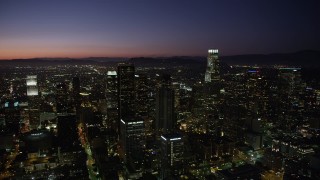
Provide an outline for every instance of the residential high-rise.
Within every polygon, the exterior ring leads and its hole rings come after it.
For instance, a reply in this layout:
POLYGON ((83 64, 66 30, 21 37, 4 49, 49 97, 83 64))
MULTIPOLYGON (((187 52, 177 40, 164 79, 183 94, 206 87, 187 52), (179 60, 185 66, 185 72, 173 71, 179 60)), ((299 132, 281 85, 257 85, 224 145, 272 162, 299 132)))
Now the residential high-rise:
POLYGON ((168 75, 164 75, 159 89, 158 90, 156 98, 156 120, 155 127, 157 132, 168 133, 168 132, 172 132, 174 128, 174 119, 175 121, 174 114, 174 91, 171 87, 171 77, 168 75))
POLYGON ((135 69, 133 64, 129 63, 121 63, 119 64, 118 65, 118 73, 117 71, 118 79, 118 103, 119 109, 118 107, 119 112, 119 116, 118 127, 120 130, 120 120, 126 117, 134 116, 135 112, 135 94, 134 81, 135 69))
POLYGON ((207 67, 205 75, 205 82, 209 82, 216 81, 220 80, 220 64, 218 56, 218 49, 209 49, 208 52, 207 63, 207 67))
POLYGON ((182 136, 178 134, 165 134, 161 136, 161 175, 160 173, 161 179, 179 177, 183 172, 184 150, 184 142, 182 136))

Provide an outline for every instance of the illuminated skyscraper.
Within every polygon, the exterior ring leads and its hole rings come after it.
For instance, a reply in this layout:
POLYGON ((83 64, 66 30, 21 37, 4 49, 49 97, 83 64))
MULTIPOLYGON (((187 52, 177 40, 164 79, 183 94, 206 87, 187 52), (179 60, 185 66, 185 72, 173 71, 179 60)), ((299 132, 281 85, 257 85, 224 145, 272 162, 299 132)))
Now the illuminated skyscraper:
POLYGON ((109 108, 117 108, 118 106, 118 102, 117 95, 118 97, 117 80, 117 72, 115 71, 108 71, 107 74, 106 94, 107 106, 109 108))
POLYGON ((37 75, 29 75, 29 77, 28 75, 26 79, 27 89, 27 96, 37 96, 38 94, 37 78, 37 75))
POLYGON ((184 150, 184 144, 182 136, 178 134, 166 134, 161 136, 161 179, 171 178, 176 177, 176 178, 183 173, 184 150))
POLYGON ((220 65, 218 55, 218 49, 209 49, 208 52, 207 63, 207 67, 205 75, 205 82, 209 82, 216 81, 220 80, 220 65))
POLYGON ((280 90, 287 94, 294 99, 298 99, 295 97, 294 96, 296 95, 300 93, 301 93, 304 88, 305 84, 303 82, 301 78, 301 68, 280 68, 279 71, 279 77, 280 85, 281 89, 280 90))
POLYGON ((128 168, 131 169, 136 172, 141 171, 142 166, 141 165, 144 159, 144 155, 143 153, 145 146, 145 135, 144 122, 142 118, 136 117, 128 117, 121 119, 121 144, 123 149, 124 155, 124 159, 128 168))
POLYGON ((117 71, 118 79, 118 98, 119 104, 118 102, 119 110, 119 117, 118 126, 120 126, 120 119, 131 116, 134 116, 135 112, 135 92, 134 83, 135 69, 133 64, 129 63, 120 63, 118 66, 118 73, 117 71))
POLYGON ((108 71, 107 74, 106 95, 107 112, 107 116, 108 122, 105 123, 105 125, 114 129, 117 130, 118 126, 117 124, 118 116, 118 97, 117 72, 115 71, 108 71))
POLYGON ((37 79, 37 75, 28 75, 26 79, 27 88, 28 104, 29 122, 30 129, 36 129, 40 125, 40 121, 39 106, 40 105, 39 98, 38 86, 37 79))

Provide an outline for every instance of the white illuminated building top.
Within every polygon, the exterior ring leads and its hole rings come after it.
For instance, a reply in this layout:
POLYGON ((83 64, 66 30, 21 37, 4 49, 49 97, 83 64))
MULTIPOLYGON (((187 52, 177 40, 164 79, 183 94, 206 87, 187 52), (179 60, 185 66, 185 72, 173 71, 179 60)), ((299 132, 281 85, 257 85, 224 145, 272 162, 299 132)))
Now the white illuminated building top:
POLYGON ((109 71, 108 70, 107 75, 116 76, 117 75, 117 71, 109 71))
POLYGON ((27 76, 26 81, 27 86, 37 86, 37 76, 36 75, 34 76, 27 76))
POLYGON ((207 82, 218 81, 220 78, 220 71, 218 53, 219 53, 218 49, 209 49, 208 52, 207 63, 207 67, 205 75, 205 82, 207 82))
POLYGON ((27 85, 28 86, 36 86, 37 84, 36 80, 32 79, 27 79, 27 83, 26 81, 27 85))
POLYGON ((218 53, 218 49, 210 49, 209 48, 208 53, 212 54, 210 53, 218 53))
POLYGON ((37 75, 29 75, 28 74, 27 79, 37 79, 37 75))
POLYGON ((145 122, 141 121, 128 122, 126 123, 123 119, 119 120, 124 124, 130 124, 128 125, 135 124, 142 124, 145 122))
MULTIPOLYGON (((173 138, 169 138, 169 141, 174 141, 181 140, 181 137, 177 137, 173 138)), ((166 141, 168 141, 166 140, 168 139, 163 136, 161 136, 162 139, 166 141)))
POLYGON ((35 75, 29 75, 29 77, 28 75, 26 79, 27 91, 27 96, 37 96, 38 94, 37 80, 37 76, 35 75))

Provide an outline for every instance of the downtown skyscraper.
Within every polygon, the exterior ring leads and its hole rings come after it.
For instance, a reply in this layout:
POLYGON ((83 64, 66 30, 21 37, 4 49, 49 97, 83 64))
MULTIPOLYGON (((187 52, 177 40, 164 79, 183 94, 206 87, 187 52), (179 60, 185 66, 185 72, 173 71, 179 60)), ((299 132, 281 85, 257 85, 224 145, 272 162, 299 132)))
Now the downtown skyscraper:
POLYGON ((39 98, 40 100, 39 94, 38 83, 37 79, 37 75, 28 75, 26 79, 27 90, 28 104, 29 123, 29 125, 31 129, 35 129, 39 126, 40 122, 39 105, 39 98))
POLYGON ((63 113, 67 113, 69 108, 68 103, 68 94, 67 85, 63 82, 56 84, 56 112, 59 114, 63 113))
POLYGON ((209 49, 208 52, 207 63, 207 67, 205 75, 205 82, 211 82, 220 80, 220 64, 218 54, 218 49, 209 49))
POLYGON ((156 124, 155 126, 157 133, 167 133, 173 131, 175 118, 174 117, 174 91, 171 86, 171 79, 170 75, 164 75, 162 78, 160 86, 157 93, 156 100, 156 124))
POLYGON ((107 113, 107 117, 108 121, 106 122, 105 123, 106 126, 111 127, 117 131, 118 131, 118 125, 117 123, 119 118, 118 117, 118 82, 117 71, 108 71, 107 74, 106 92, 105 93, 106 99, 107 113))
POLYGON ((173 177, 177 177, 183 173, 184 153, 184 142, 182 136, 178 134, 174 134, 170 133, 172 134, 165 134, 161 136, 161 168, 160 175, 161 179, 169 179, 173 177))
POLYGON ((118 73, 117 71, 118 79, 118 101, 119 111, 118 115, 119 115, 118 127, 120 130, 120 120, 126 117, 133 116, 135 115, 135 92, 134 83, 135 69, 133 64, 129 63, 120 63, 118 66, 118 73))

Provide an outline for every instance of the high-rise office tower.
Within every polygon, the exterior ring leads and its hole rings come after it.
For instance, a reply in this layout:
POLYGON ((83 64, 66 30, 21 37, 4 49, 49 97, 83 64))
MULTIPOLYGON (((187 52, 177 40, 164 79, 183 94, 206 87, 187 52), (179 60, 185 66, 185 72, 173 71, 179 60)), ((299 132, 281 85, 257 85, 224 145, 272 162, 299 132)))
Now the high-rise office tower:
POLYGON ((117 75, 117 71, 108 71, 107 74, 106 95, 107 105, 108 108, 117 108, 118 106, 118 100, 117 96, 118 96, 117 75))
POLYGON ((137 74, 135 75, 135 79, 136 85, 135 83, 136 93, 136 108, 137 114, 141 115, 142 116, 146 116, 148 112, 149 104, 150 104, 149 102, 150 84, 150 79, 147 74, 144 74, 140 73, 142 74, 137 74))
POLYGON ((303 81, 301 77, 301 68, 279 68, 278 90, 280 106, 279 111, 280 109, 280 117, 281 121, 277 121, 282 124, 280 125, 283 130, 290 131, 294 127, 301 122, 300 118, 303 116, 302 114, 304 107, 304 101, 302 95, 306 88, 306 84, 303 81))
POLYGON ((163 133, 172 132, 174 128, 174 119, 175 121, 174 114, 174 91, 171 87, 171 77, 168 75, 164 75, 162 78, 160 87, 158 90, 156 98, 156 120, 155 127, 157 132, 163 133))
POLYGON ((105 126, 117 130, 118 128, 117 122, 118 118, 118 81, 117 72, 115 71, 108 71, 107 74, 106 91, 105 96, 106 96, 107 116, 107 122, 105 122, 105 126))
POLYGON ((161 179, 165 179, 168 178, 168 179, 176 177, 176 178, 183 173, 184 150, 184 144, 182 136, 178 134, 165 134, 161 136, 161 175, 160 173, 161 179))
POLYGON ((122 147, 124 154, 124 159, 127 165, 134 169, 135 171, 141 169, 141 162, 142 162, 144 158, 143 151, 145 147, 145 137, 144 122, 142 118, 140 118, 132 116, 133 117, 126 117, 121 119, 121 141, 122 147))
POLYGON ((26 79, 27 89, 27 96, 37 96, 38 94, 37 76, 38 75, 29 75, 29 77, 28 75, 26 79))
POLYGON ((126 117, 134 116, 135 112, 135 94, 134 81, 135 69, 133 64, 129 63, 122 63, 118 64, 118 73, 117 71, 118 78, 118 96, 119 116, 118 127, 120 130, 120 120, 126 117))
POLYGON ((220 65, 218 55, 218 49, 209 49, 208 52, 207 63, 207 67, 205 75, 205 82, 209 82, 216 81, 220 80, 220 65))
POLYGON ((59 115, 57 118, 57 133, 59 141, 58 142, 61 147, 65 149, 66 149, 79 146, 77 130, 77 119, 75 115, 59 115))
POLYGON ((29 125, 30 129, 36 129, 40 124, 39 103, 40 104, 39 100, 39 96, 37 79, 37 75, 28 75, 26 79, 27 89, 28 105, 29 121, 29 125))
POLYGON ((283 93, 287 93, 290 97, 290 98, 302 92, 305 85, 302 80, 301 75, 301 68, 280 68, 279 71, 279 78, 280 84, 279 84, 281 92, 283 93))
POLYGON ((68 94, 67 87, 65 83, 60 83, 56 85, 56 112, 59 113, 67 113, 68 111, 68 94))
POLYGON ((20 111, 18 107, 16 106, 15 105, 14 101, 11 100, 11 101, 6 102, 4 108, 4 117, 5 121, 4 124, 7 130, 8 130, 15 134, 18 134, 20 129, 19 124, 21 116, 20 115, 20 111))

